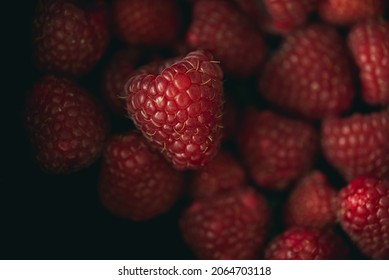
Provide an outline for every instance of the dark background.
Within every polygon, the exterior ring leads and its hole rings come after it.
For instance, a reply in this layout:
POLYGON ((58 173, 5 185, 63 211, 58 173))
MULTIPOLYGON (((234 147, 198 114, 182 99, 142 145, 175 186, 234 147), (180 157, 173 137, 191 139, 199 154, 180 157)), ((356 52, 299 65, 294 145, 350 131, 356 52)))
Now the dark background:
MULTIPOLYGON (((150 221, 136 223, 113 216, 103 208, 98 197, 97 188, 100 160, 89 168, 73 174, 65 176, 51 175, 42 171, 33 159, 30 146, 23 125, 22 112, 27 91, 39 76, 34 69, 31 62, 31 27, 34 8, 37 1, 14 1, 3 6, 2 29, 2 55, 0 129, 0 259, 191 259, 195 257, 184 243, 179 232, 178 220, 182 211, 187 206, 187 201, 183 199, 168 213, 150 221)), ((78 82, 94 90, 98 85, 97 81, 110 53, 118 47, 113 43, 105 57, 97 66, 95 71, 78 82)), ((255 86, 255 81, 245 81, 241 85, 227 78, 225 82, 233 90, 239 89, 242 99, 247 98, 246 94, 255 86)), ((317 166, 331 174, 331 181, 340 188, 343 183, 339 175, 322 159, 317 166)), ((269 201, 275 209, 283 202, 287 194, 279 195, 268 194, 269 201)), ((113 130, 122 130, 131 127, 131 124, 112 117, 115 124, 113 130)), ((276 47, 279 42, 278 38, 270 38, 271 46, 276 47)), ((262 100, 257 100, 251 96, 248 102, 267 104, 262 100)), ((359 259, 363 257, 355 250, 351 258, 359 259)), ((282 229, 277 223, 273 228, 273 234, 278 232, 282 229)), ((276 212, 275 220, 279 219, 276 212)))
MULTIPOLYGON (((100 161, 89 168, 71 175, 63 176, 51 175, 44 172, 36 165, 23 125, 22 112, 27 91, 39 76, 35 71, 31 62, 31 31, 33 11, 37 1, 11 1, 2 8, 2 77, 0 129, 0 259, 189 259, 194 257, 183 243, 178 229, 177 220, 185 203, 180 201, 170 213, 147 222, 136 223, 115 217, 109 213, 101 206, 97 192, 98 173, 100 168, 100 161)), ((81 80, 81 84, 88 86, 93 82, 97 82, 102 67, 107 62, 103 59, 95 72, 81 80)), ((122 127, 128 124, 119 123, 122 127)))

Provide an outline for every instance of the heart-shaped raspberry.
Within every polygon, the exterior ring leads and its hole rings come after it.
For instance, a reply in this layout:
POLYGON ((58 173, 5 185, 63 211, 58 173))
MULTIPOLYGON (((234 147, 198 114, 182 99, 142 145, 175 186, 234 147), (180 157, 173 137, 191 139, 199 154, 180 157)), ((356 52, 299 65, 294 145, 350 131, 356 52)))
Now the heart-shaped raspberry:
POLYGON ((190 53, 182 59, 178 59, 173 63, 159 72, 143 73, 131 77, 126 84, 125 90, 128 95, 127 109, 130 116, 146 138, 178 169, 194 169, 204 166, 216 155, 220 145, 222 122, 223 91, 222 82, 223 74, 218 62, 213 60, 213 56, 209 52, 198 50, 190 53))

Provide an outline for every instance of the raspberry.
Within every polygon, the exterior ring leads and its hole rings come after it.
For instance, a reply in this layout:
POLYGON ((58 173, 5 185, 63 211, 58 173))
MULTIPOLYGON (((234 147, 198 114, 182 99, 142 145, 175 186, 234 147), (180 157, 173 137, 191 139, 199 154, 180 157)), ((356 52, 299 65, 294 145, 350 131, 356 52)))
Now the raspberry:
POLYGON ((339 203, 338 218, 343 228, 364 254, 373 259, 389 259, 389 180, 379 180, 373 177, 367 176, 365 177, 359 177, 351 182, 349 185, 341 190, 339 196, 339 203))
POLYGON ((178 169, 194 169, 202 167, 210 161, 218 152, 221 139, 223 92, 221 80, 222 72, 217 62, 214 61, 210 53, 202 51, 196 51, 190 53, 185 57, 169 66, 159 73, 141 74, 134 76, 127 82, 126 89, 128 96, 127 106, 130 116, 146 138, 178 169))
POLYGON ((171 208, 181 195, 185 178, 183 174, 173 169, 166 160, 153 150, 140 133, 134 132, 127 133, 113 136, 108 142, 107 147, 105 151, 100 181, 100 197, 105 207, 114 214, 124 218, 138 221, 151 219, 164 213, 171 208))
POLYGON ((27 100, 25 111, 26 117, 27 130, 35 152, 38 161, 45 170, 52 173, 68 173, 78 171, 92 164, 99 157, 108 132, 108 121, 105 113, 92 95, 69 79, 49 75, 44 77, 35 83, 27 100))

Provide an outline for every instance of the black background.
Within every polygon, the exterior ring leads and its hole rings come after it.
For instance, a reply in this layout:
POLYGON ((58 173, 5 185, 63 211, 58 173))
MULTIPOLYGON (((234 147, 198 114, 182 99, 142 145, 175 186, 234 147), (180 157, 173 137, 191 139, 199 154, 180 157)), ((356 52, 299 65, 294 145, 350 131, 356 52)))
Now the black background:
MULTIPOLYGON (((63 176, 51 175, 44 172, 35 163, 23 125, 22 111, 26 94, 34 81, 39 77, 31 63, 31 28, 33 12, 36 1, 13 1, 12 5, 8 3, 3 6, 2 29, 2 57, 0 127, 0 249, 0 259, 191 259, 195 257, 184 244, 178 228, 178 219, 188 201, 182 200, 168 213, 150 221, 137 223, 115 217, 109 213, 102 207, 98 197, 97 186, 100 161, 86 169, 71 175, 63 176)), ((96 89, 100 71, 106 62, 107 54, 92 73, 79 82, 96 89)), ((337 173, 322 160, 318 167, 326 170, 332 175, 331 180, 340 187, 343 183, 337 173)), ((285 199, 286 195, 269 195, 270 202, 276 207, 285 199)), ((127 123, 113 118, 117 126, 113 130, 126 128, 127 123)), ((275 47, 280 41, 273 37, 270 42, 275 47)), ((352 258, 364 258, 357 252, 353 252, 352 258)), ((249 87, 253 81, 245 81, 244 86, 249 87)), ((225 83, 233 86, 234 82, 227 79, 225 83)), ((113 52, 116 46, 110 46, 109 52, 113 52)), ((276 226, 274 232, 282 230, 276 226)))

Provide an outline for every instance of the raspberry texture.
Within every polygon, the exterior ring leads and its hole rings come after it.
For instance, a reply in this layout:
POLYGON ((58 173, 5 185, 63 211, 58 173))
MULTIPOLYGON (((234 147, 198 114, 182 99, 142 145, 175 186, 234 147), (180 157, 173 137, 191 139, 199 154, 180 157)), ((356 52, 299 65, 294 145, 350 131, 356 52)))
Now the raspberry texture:
POLYGON ((331 115, 338 115, 346 111, 350 108, 354 95, 354 88, 346 45, 335 29, 324 25, 310 25, 287 36, 281 46, 269 60, 259 80, 260 93, 274 105, 285 111, 297 114, 308 118, 319 119, 331 115))
POLYGON ((284 33, 292 31, 299 27, 303 26, 306 22, 311 12, 315 9, 317 4, 319 0, 263 0, 269 19, 265 23, 266 28, 273 31, 277 33, 284 33))
POLYGON ((223 71, 228 74, 244 77, 256 73, 264 59, 266 52, 266 47, 261 34, 255 29, 251 25, 245 16, 227 1, 219 0, 199 0, 194 4, 193 13, 193 19, 186 36, 188 44, 195 49, 205 49, 209 50, 214 54, 216 59, 220 60, 223 71))
POLYGON ((167 161, 159 154, 154 151, 140 133, 136 132, 128 132, 124 134, 112 136, 107 145, 104 155, 100 181, 100 195, 103 205, 114 214, 121 217, 137 221, 150 219, 162 214, 171 208, 181 195, 185 178, 183 174, 173 169, 167 161))
POLYGON ((354 26, 348 37, 349 46, 360 69, 360 77, 362 85, 362 95, 364 100, 368 103, 374 105, 385 105, 389 104, 389 22, 382 20, 380 21, 367 21, 354 26))
POLYGON ((300 180, 290 194, 284 208, 284 218, 286 226, 301 226, 321 228, 328 227, 334 225, 336 221, 336 205, 337 193, 336 189, 329 184, 327 177, 322 171, 314 171, 307 175, 300 180))
POLYGON ((388 144, 389 134, 389 111, 384 111, 363 115, 356 113, 348 117, 342 118, 332 118, 324 121, 322 125, 322 138, 321 140, 324 154, 329 162, 339 171, 348 182, 360 176, 367 175, 372 175, 381 178, 389 178, 389 148, 388 144))
POLYGON ((264 243, 264 240, 267 233, 270 216, 270 211, 266 201, 263 196, 250 189, 244 189, 220 194, 206 199, 195 201, 185 210, 180 222, 182 234, 187 243, 200 259, 253 259, 257 257, 264 243))
POLYGON ((113 5, 113 16, 115 28, 118 37, 130 45, 155 46, 160 46, 171 45, 177 38, 180 32, 182 17, 180 8, 176 0, 114 0, 113 5))
POLYGON ((52 72, 69 76, 82 76, 89 72, 101 57, 104 53, 109 42, 109 34, 106 7, 103 1, 98 1, 88 6, 83 7, 74 1, 70 0, 43 0, 38 3, 33 27, 34 49, 34 60, 37 67, 44 72, 52 72))
POLYGON ((108 121, 104 112, 90 93, 80 87, 72 81, 65 78, 48 75, 35 83, 27 100, 25 111, 27 128, 29 136, 36 154, 37 160, 46 171, 54 173, 68 173, 77 171, 90 165, 95 161, 100 154, 108 131, 108 121))
POLYGON ((339 204, 338 217, 343 228, 364 254, 373 259, 389 259, 389 180, 379 180, 373 177, 368 176, 366 177, 360 177, 351 182, 349 185, 341 190, 339 196, 339 204))
POLYGON ((351 25, 360 21, 370 18, 374 18, 378 17, 383 14, 386 5, 385 0, 321 0, 319 7, 319 13, 322 18, 326 21, 330 23, 342 25, 351 25))
POLYGON ((160 74, 141 74, 133 77, 126 83, 126 92, 128 96, 127 108, 131 117, 147 139, 164 154, 167 159, 178 169, 195 169, 204 166, 215 156, 219 149, 221 137, 223 99, 222 72, 218 64, 209 52, 201 51, 196 51, 190 53, 182 59, 166 68, 160 74))
POLYGON ((252 178, 259 186, 270 190, 279 191, 284 190, 312 167, 319 145, 319 138, 316 131, 311 125, 301 121, 288 118, 274 113, 270 111, 256 111, 252 110, 247 112, 238 137, 239 148, 243 160, 252 178))
POLYGON ((348 249, 343 240, 331 230, 321 230, 312 228, 298 227, 292 227, 275 237, 268 245, 265 251, 265 259, 276 260, 320 260, 343 259, 348 255, 348 249))

